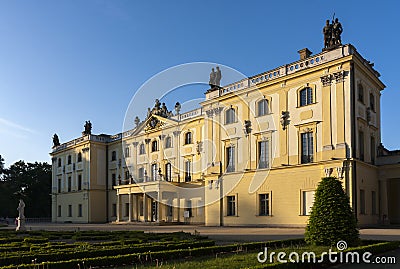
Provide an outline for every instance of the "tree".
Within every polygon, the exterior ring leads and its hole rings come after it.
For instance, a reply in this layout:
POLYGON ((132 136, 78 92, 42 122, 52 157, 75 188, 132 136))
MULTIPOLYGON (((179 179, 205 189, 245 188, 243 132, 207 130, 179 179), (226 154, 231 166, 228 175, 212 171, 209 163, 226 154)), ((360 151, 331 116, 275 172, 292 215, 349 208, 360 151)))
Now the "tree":
POLYGON ((26 206, 25 211, 25 215, 28 217, 47 217, 51 216, 51 199, 50 195, 51 189, 51 165, 44 163, 26 163, 23 161, 18 161, 10 166, 8 169, 3 169, 4 174, 2 179, 0 182, 0 217, 5 216, 12 217, 17 216, 18 199, 21 198, 25 201, 26 206))
POLYGON ((315 198, 310 217, 305 232, 305 239, 307 243, 314 245, 323 245, 330 246, 335 245, 338 241, 342 240, 346 241, 348 245, 357 245, 359 241, 359 232, 357 226, 357 221, 350 205, 349 198, 344 191, 340 181, 333 177, 327 177, 322 179, 318 186, 315 194, 315 198))

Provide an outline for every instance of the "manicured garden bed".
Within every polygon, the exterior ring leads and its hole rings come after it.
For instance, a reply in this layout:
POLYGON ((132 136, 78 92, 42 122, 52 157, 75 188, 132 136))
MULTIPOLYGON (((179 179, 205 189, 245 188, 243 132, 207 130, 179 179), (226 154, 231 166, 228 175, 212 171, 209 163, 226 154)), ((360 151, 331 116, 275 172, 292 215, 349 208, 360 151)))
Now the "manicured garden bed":
MULTIPOLYGON (((18 233, 11 231, 0 231, 0 269, 9 269, 40 268, 66 269, 81 268, 112 268, 117 267, 123 269, 162 267, 174 269, 195 268, 311 268, 322 268, 331 265, 325 258, 321 264, 305 263, 277 263, 276 257, 272 262, 260 263, 257 258, 258 253, 264 251, 267 246, 269 254, 273 251, 289 253, 295 251, 300 253, 314 251, 319 259, 322 252, 327 251, 329 247, 320 246, 316 247, 307 245, 303 239, 299 239, 263 242, 246 243, 216 246, 215 242, 204 237, 181 232, 177 233, 147 233, 135 231, 102 232, 94 231, 61 232, 31 231, 24 233, 18 233)), ((368 251, 375 254, 394 249, 399 247, 399 242, 389 242, 363 241, 363 246, 346 249, 361 253, 368 251)))

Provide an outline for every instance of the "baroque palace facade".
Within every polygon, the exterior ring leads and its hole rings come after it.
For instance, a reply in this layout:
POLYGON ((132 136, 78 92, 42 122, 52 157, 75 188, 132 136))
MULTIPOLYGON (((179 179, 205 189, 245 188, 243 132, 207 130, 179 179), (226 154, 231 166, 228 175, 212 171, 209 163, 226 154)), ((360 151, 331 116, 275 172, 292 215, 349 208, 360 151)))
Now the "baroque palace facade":
POLYGON ((195 223, 209 225, 241 225, 304 226, 307 222, 316 187, 323 176, 334 176, 341 180, 360 225, 400 223, 400 151, 388 151, 381 145, 380 98, 384 86, 372 64, 361 56, 353 45, 337 45, 313 56, 307 48, 300 51, 300 60, 222 87, 212 85, 199 108, 189 112, 172 114, 157 101, 145 120, 131 130, 115 135, 93 135, 89 128, 78 138, 62 144, 57 143, 51 152, 53 172, 52 193, 52 222, 74 222, 78 223, 115 222, 195 223))

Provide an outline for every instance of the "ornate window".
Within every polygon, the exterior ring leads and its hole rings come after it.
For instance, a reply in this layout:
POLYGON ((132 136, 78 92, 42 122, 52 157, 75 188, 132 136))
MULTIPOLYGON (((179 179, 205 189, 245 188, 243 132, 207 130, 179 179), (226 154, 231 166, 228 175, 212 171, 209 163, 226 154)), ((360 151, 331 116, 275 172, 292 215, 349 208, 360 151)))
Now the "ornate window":
POLYGON ((79 152, 77 156, 77 162, 82 162, 82 154, 79 152))
POLYGON ((116 151, 112 151, 111 161, 116 161, 116 151))
POLYGON ((142 142, 142 144, 140 144, 139 149, 139 153, 140 155, 145 154, 145 146, 142 142))
POLYGON ((313 132, 304 132, 306 133, 301 133, 301 163, 309 163, 313 162, 313 151, 314 153, 313 146, 313 132))
POLYGON ((261 116, 265 115, 269 113, 269 107, 268 100, 264 99, 263 99, 257 102, 257 116, 261 116))
POLYGON ((192 141, 192 132, 188 131, 190 132, 185 133, 184 140, 185 138, 184 143, 185 144, 190 144, 194 143, 192 141))
POLYGON ((152 140, 151 147, 151 151, 153 152, 158 151, 158 143, 155 139, 153 142, 152 140))
POLYGON ((71 155, 68 155, 67 159, 67 163, 69 166, 72 162, 72 158, 71 155))
POLYGON ((168 135, 165 139, 165 148, 172 148, 172 138, 169 136, 168 135))
POLYGON ((313 92, 312 88, 308 87, 301 89, 299 95, 300 93, 300 106, 305 106, 313 103, 313 92))
POLYGON ((228 108, 230 109, 226 110, 225 115, 225 124, 230 124, 236 122, 236 112, 234 108, 228 108))
POLYGON ((62 162, 61 158, 58 158, 57 162, 58 162, 57 166, 60 167, 62 166, 62 162))

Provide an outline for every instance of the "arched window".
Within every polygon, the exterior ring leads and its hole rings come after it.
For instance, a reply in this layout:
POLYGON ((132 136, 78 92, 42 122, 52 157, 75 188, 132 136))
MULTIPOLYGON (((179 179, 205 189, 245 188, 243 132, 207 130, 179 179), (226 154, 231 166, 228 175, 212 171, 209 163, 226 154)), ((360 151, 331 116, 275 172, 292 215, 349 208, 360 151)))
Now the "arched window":
POLYGON ((228 124, 236 122, 236 112, 234 108, 228 108, 230 109, 226 110, 225 115, 225 124, 228 124))
POLYGON ((79 152, 77 156, 77 162, 82 162, 82 154, 79 152))
POLYGON ((369 96, 370 100, 370 109, 373 111, 375 111, 375 99, 373 94, 371 92, 370 94, 370 98, 369 96))
POLYGON ((155 141, 152 141, 151 147, 151 151, 153 152, 158 151, 158 144, 157 140, 153 140, 155 141))
POLYGON ((165 148, 172 148, 172 138, 169 136, 167 136, 165 140, 165 148))
POLYGON ((140 155, 145 154, 145 146, 142 142, 142 144, 140 144, 139 151, 139 153, 140 155))
POLYGON ((269 113, 268 100, 264 99, 263 99, 258 102, 257 103, 257 113, 258 111, 257 115, 259 116, 262 116, 267 114, 269 113))
POLYGON ((151 180, 153 181, 157 181, 158 176, 156 175, 158 175, 158 171, 157 164, 152 164, 151 167, 151 180))
POLYGON ((167 163, 165 166, 165 180, 167 181, 171 181, 172 179, 172 168, 171 163, 167 163))
POLYGON ((185 133, 185 139, 184 144, 192 144, 192 134, 189 130, 189 132, 185 133))
POLYGON ((116 161, 116 151, 112 151, 111 161, 116 161))
POLYGON ((313 95, 312 88, 308 87, 307 87, 300 91, 300 106, 305 106, 313 103, 313 95))
POLYGON ((61 167, 62 165, 62 163, 61 158, 58 158, 58 167, 61 167))
POLYGON ((364 91, 363 87, 361 83, 359 83, 358 86, 358 100, 363 103, 364 103, 364 91))
POLYGON ((67 162, 68 165, 72 163, 72 159, 71 155, 68 155, 67 162))

